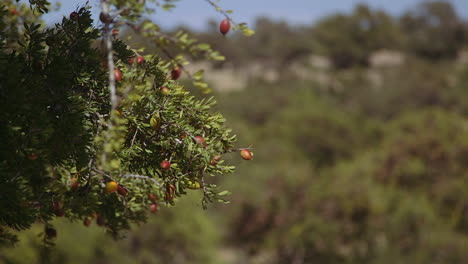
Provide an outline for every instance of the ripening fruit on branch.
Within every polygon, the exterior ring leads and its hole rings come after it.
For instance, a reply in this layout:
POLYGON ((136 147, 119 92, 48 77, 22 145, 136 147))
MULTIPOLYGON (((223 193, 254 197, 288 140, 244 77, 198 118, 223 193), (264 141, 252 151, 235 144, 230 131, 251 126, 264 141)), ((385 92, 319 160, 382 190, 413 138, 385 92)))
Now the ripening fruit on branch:
POLYGON ((101 12, 99 16, 100 21, 104 23, 110 23, 112 22, 112 18, 107 14, 105 14, 101 12))
POLYGON ((135 60, 134 58, 129 58, 128 61, 129 64, 132 65, 134 64, 135 60))
POLYGON ((18 10, 15 8, 13 8, 10 10, 10 14, 16 16, 19 14, 18 10))
POLYGON ((148 195, 149 199, 154 202, 157 200, 157 197, 152 193, 148 195))
POLYGON ((171 76, 173 80, 175 80, 179 79, 180 76, 182 71, 181 68, 182 67, 178 67, 174 68, 171 72, 171 76))
POLYGON ((145 62, 145 58, 142 56, 138 56, 136 60, 138 64, 143 64, 145 62))
POLYGON ((118 186, 117 191, 120 195, 125 197, 128 193, 128 190, 124 187, 122 185, 118 184, 118 186))
POLYGON ((150 207, 151 213, 156 213, 158 209, 158 205, 155 203, 151 204, 150 207))
POLYGON ((244 149, 243 148, 240 152, 241 157, 245 160, 252 160, 253 158, 253 154, 250 150, 244 149))
POLYGON ((172 201, 174 199, 175 193, 175 186, 172 184, 168 184, 170 185, 166 185, 166 189, 165 194, 167 202, 168 201, 172 201))
POLYGON ((34 153, 31 153, 27 155, 27 158, 30 160, 37 160, 39 156, 38 155, 34 153))
POLYGON ((225 35, 229 32, 230 28, 230 23, 229 19, 225 19, 221 21, 220 26, 220 32, 224 35, 225 35))
POLYGON ((170 162, 166 160, 165 160, 160 163, 160 167, 164 170, 169 170, 171 166, 170 162))
POLYGON ((164 86, 160 87, 160 91, 162 95, 167 96, 165 95, 169 95, 170 91, 171 90, 167 87, 164 86))
POLYGON ((73 191, 77 190, 80 186, 80 184, 77 178, 75 177, 74 176, 71 180, 70 189, 73 191))
POLYGON ((150 125, 153 130, 158 131, 161 125, 161 120, 158 113, 157 113, 153 115, 150 120, 150 125))
POLYGON ((48 227, 45 230, 45 232, 47 239, 52 239, 56 238, 57 234, 57 232, 54 228, 48 227))
POLYGON ((114 76, 116 81, 120 82, 122 79, 122 73, 119 69, 115 68, 117 69, 114 69, 114 76))
POLYGON ((78 13, 74 11, 75 12, 71 12, 69 17, 71 21, 72 20, 77 20, 79 18, 79 14, 78 13))
POLYGON ((206 146, 207 145, 205 140, 204 137, 200 136, 195 136, 195 141, 203 146, 206 146))
POLYGON ((187 186, 188 188, 193 190, 198 189, 202 188, 201 187, 201 186, 200 182, 196 181, 189 181, 187 186))
POLYGON ((91 225, 92 221, 89 217, 87 217, 83 220, 83 224, 87 227, 89 227, 91 225))
POLYGON ((210 165, 214 166, 221 160, 221 156, 217 155, 218 156, 214 156, 210 161, 210 165))
POLYGON ((109 181, 111 182, 107 182, 104 190, 106 194, 107 193, 112 193, 116 191, 117 191, 118 187, 118 183, 114 181, 109 181))
POLYGON ((113 29, 112 32, 112 36, 116 37, 117 36, 119 35, 120 31, 119 29, 113 29))

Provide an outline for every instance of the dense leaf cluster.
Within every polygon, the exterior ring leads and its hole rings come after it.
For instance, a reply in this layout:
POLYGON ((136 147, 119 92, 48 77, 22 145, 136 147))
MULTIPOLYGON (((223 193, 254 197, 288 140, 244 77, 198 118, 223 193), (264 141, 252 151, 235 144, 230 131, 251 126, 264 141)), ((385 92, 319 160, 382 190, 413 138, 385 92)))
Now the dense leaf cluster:
MULTIPOLYGON (((176 199, 194 188, 203 192, 202 203, 205 208, 208 202, 222 201, 227 192, 219 192, 210 176, 231 173, 235 167, 225 164, 220 155, 234 151, 233 146, 236 138, 224 124, 225 120, 220 114, 213 111, 214 98, 198 100, 170 77, 171 63, 163 61, 155 54, 149 54, 137 62, 136 57, 144 57, 113 36, 114 66, 123 74, 116 82, 117 105, 111 105, 107 64, 108 52, 102 43, 102 30, 94 27, 89 7, 82 7, 53 27, 45 28, 42 24, 19 20, 16 13, 7 11, 15 6, 9 3, 0 7, 0 136, 2 143, 0 151, 0 236, 2 244, 15 241, 10 231, 27 229, 35 222, 46 223, 44 238, 48 244, 57 235, 49 223, 53 218, 62 216, 87 223, 93 219, 116 237, 120 236, 120 231, 130 228, 130 224, 145 221, 149 206, 175 205, 176 199), (168 162, 169 167, 162 166, 162 162, 168 162), (118 186, 118 193, 110 186, 118 186)), ((46 11, 40 4, 31 2, 41 13, 46 11)))

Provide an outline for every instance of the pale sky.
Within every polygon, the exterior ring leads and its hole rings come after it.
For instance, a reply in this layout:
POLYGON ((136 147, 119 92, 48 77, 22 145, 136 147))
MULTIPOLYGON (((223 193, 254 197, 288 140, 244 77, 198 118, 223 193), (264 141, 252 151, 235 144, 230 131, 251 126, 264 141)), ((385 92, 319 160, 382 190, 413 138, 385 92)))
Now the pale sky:
MULTIPOLYGON (((231 9, 235 11, 232 17, 238 22, 248 22, 251 26, 256 17, 261 16, 267 16, 276 20, 286 20, 293 23, 304 24, 308 24, 315 21, 320 18, 329 14, 339 12, 350 12, 357 3, 366 3, 375 8, 381 8, 394 15, 399 15, 409 8, 413 7, 425 0, 223 0, 218 3, 224 9, 231 9)), ((151 17, 154 21, 167 28, 182 24, 189 26, 194 29, 203 30, 206 26, 207 20, 211 18, 218 20, 224 18, 219 14, 204 0, 180 0, 177 4, 177 8, 171 12, 159 11, 151 17)), ((62 15, 67 15, 71 12, 78 6, 84 4, 87 0, 61 0, 62 8, 59 12, 48 14, 45 18, 47 22, 55 22, 61 19, 62 15)), ((458 14, 468 20, 468 0, 446 0, 453 4, 457 10, 458 14)), ((90 0, 90 4, 95 8, 94 14, 98 14, 99 0, 90 0)), ((59 0, 50 0, 54 3, 59 0)))

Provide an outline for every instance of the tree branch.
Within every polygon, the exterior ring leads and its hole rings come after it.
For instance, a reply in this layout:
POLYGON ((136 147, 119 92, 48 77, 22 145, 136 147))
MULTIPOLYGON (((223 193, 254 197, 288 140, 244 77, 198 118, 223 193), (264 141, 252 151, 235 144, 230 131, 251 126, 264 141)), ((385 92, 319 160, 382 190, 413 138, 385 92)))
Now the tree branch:
MULTIPOLYGON (((109 75, 109 87, 111 103, 112 111, 117 108, 118 100, 116 92, 115 78, 114 71, 115 67, 113 59, 113 55, 112 38, 110 24, 112 19, 107 19, 105 23, 103 30, 103 36, 107 51, 107 60, 109 75)), ((101 0, 101 6, 102 14, 106 17, 110 17, 110 9, 109 5, 106 0, 101 0)))
POLYGON ((132 174, 126 174, 121 177, 130 178, 136 178, 150 180, 154 182, 152 183, 155 183, 158 187, 162 188, 162 185, 155 179, 151 177, 147 176, 132 174))
POLYGON ((224 15, 234 26, 238 27, 238 25, 229 15, 226 11, 225 11, 218 5, 211 0, 204 0, 207 2, 215 8, 216 10, 217 11, 224 15))

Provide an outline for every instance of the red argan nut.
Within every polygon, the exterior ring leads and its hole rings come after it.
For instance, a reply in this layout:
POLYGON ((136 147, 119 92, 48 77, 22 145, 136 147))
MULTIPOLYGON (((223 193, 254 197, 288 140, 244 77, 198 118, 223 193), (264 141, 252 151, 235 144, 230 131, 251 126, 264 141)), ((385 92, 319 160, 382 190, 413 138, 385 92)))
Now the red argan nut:
POLYGON ((128 190, 126 188, 119 184, 117 190, 117 191, 120 195, 125 197, 128 193, 128 190))
POLYGON ((152 194, 148 194, 150 195, 148 196, 151 201, 155 202, 157 199, 157 198, 154 194, 150 193, 152 194))
POLYGON ((138 56, 136 61, 137 61, 138 64, 143 64, 145 62, 145 58, 142 56, 138 56))
POLYGON ((171 166, 170 162, 166 160, 165 160, 160 163, 160 167, 165 170, 169 170, 171 166))
POLYGON ((168 201, 172 201, 174 199, 175 191, 175 186, 172 184, 168 185, 166 185, 166 190, 165 194, 167 202, 168 201))
POLYGON ((99 16, 99 20, 100 18, 101 22, 106 23, 111 23, 112 21, 111 17, 107 14, 105 14, 101 12, 99 16))
POLYGON ((120 31, 119 29, 113 29, 112 32, 112 36, 116 37, 117 36, 119 35, 120 31))
POLYGON ((178 67, 174 68, 171 72, 171 76, 173 80, 177 80, 180 76, 181 75, 181 71, 182 71, 180 67, 178 67))
POLYGON ((252 152, 250 150, 244 149, 242 150, 241 150, 240 154, 243 159, 246 160, 252 160, 253 158, 252 152))
POLYGON ((150 209, 152 213, 156 213, 158 209, 158 205, 155 203, 154 203, 150 205, 150 209))
POLYGON ((76 12, 71 12, 69 17, 71 21, 72 20, 77 20, 79 18, 79 14, 76 12))
POLYGON ((117 69, 114 69, 114 76, 116 81, 120 82, 122 79, 122 73, 119 69, 115 68, 117 69))
POLYGON ((221 156, 217 155, 216 156, 212 156, 214 157, 210 160, 210 165, 214 166, 221 160, 221 156))
POLYGON ((221 21, 220 26, 220 32, 224 35, 225 35, 229 32, 230 28, 230 21, 227 19, 225 19, 221 21))
POLYGON ((205 140, 204 137, 200 136, 195 136, 195 141, 200 144, 204 146, 205 146, 207 145, 205 140))

